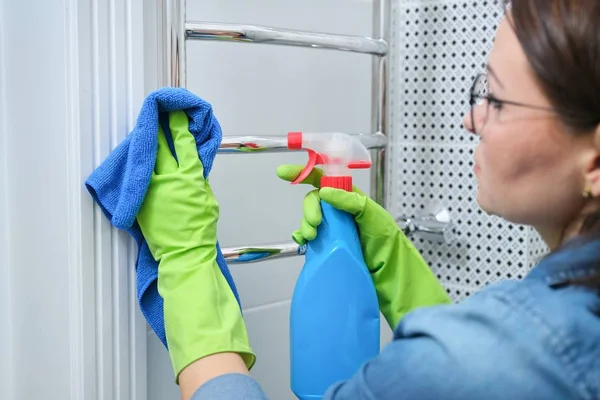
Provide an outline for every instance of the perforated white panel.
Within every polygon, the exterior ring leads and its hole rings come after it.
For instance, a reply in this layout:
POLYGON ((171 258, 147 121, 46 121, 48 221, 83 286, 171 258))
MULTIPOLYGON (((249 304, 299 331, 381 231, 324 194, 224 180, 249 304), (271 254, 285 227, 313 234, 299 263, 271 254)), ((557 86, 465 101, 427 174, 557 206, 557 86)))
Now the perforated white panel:
POLYGON ((468 93, 475 75, 483 70, 497 24, 502 14, 502 7, 494 0, 447 1, 400 0, 395 4, 392 19, 391 106, 391 130, 393 134, 393 147, 389 155, 391 172, 392 212, 396 216, 417 214, 434 203, 448 207, 456 227, 456 237, 452 244, 436 244, 417 239, 413 241, 456 301, 460 300, 484 285, 505 278, 519 279, 523 277, 537 258, 545 252, 545 246, 532 229, 510 224, 498 218, 487 215, 480 210, 475 200, 477 184, 472 172, 473 164, 473 151, 478 139, 462 128, 462 116, 469 109, 468 93))

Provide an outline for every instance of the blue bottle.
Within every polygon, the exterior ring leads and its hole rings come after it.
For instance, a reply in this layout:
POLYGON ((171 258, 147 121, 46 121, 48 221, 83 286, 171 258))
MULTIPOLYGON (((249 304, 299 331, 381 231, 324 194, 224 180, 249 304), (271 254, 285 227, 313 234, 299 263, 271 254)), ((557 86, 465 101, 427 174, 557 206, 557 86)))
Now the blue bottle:
POLYGON ((380 349, 380 314, 375 289, 363 256, 354 219, 352 215, 334 208, 322 201, 323 220, 317 231, 316 239, 307 243, 306 261, 297 281, 292 299, 290 315, 291 389, 299 399, 321 399, 328 388, 335 382, 348 379, 357 372, 361 365, 378 354, 380 349))
MULTIPOLYGON (((353 216, 321 200, 323 220, 317 229, 317 237, 306 244, 305 263, 297 280, 292 299, 290 313, 290 349, 291 389, 299 399, 321 399, 332 384, 352 377, 364 363, 378 354, 380 349, 380 313, 375 288, 367 266, 364 261, 357 228, 353 216)), ((298 183, 305 179, 316 165, 325 164, 325 175, 321 179, 321 187, 331 187, 352 191, 351 169, 369 168, 371 164, 369 152, 361 143, 348 135, 342 133, 308 134, 297 132, 288 134, 288 148, 309 150, 309 163, 293 183, 298 183)))

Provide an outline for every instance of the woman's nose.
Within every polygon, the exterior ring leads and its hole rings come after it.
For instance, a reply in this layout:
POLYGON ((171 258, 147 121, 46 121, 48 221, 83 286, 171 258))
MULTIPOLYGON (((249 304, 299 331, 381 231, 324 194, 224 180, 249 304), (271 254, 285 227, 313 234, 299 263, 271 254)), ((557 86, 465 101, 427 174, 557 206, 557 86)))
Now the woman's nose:
POLYGON ((470 109, 469 111, 467 111, 463 117, 463 119, 462 123, 465 129, 470 132, 474 134, 475 134, 474 125, 472 118, 472 113, 470 109))
POLYGON ((487 113, 486 104, 478 104, 473 106, 472 106, 470 110, 466 112, 463 118, 463 127, 471 133, 477 135, 481 135, 482 131, 487 119, 487 113))

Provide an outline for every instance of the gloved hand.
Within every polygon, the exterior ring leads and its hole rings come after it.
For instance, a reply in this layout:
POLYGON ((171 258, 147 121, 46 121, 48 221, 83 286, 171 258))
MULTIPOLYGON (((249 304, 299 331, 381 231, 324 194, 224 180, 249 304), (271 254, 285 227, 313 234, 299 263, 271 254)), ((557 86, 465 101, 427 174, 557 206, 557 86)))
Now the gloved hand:
MULTIPOLYGON (((354 186, 352 192, 331 188, 310 191, 303 201, 303 217, 300 229, 291 234, 295 242, 301 245, 317 236, 317 226, 322 222, 320 199, 338 209, 351 213, 354 217, 357 224, 363 255, 376 288, 380 309, 390 327, 394 329, 403 316, 415 308, 426 306, 450 303, 450 298, 415 247, 399 228, 397 224, 387 211, 354 186)), ((282 165, 277 170, 278 177, 287 181, 293 181, 304 167, 292 165, 282 165)), ((315 168, 302 183, 309 184, 319 188, 322 170, 315 168)))
POLYGON ((250 347, 245 324, 237 301, 217 263, 217 223, 219 215, 219 207, 209 183, 203 178, 203 166, 198 155, 195 140, 188 128, 188 118, 184 111, 169 113, 169 123, 177 159, 172 155, 162 128, 158 131, 158 150, 155 168, 145 199, 137 216, 137 220, 154 258, 159 262, 158 277, 158 290, 164 301, 164 314, 166 334, 169 351, 177 381, 180 373, 187 365, 206 356, 223 352, 240 353, 249 369, 254 365, 255 357, 250 347))

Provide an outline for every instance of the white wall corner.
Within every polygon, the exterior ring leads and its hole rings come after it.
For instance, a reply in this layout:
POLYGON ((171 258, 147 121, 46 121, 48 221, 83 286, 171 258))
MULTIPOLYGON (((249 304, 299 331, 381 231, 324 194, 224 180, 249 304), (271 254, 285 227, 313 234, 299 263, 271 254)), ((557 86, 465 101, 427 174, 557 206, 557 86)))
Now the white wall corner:
MULTIPOLYGON (((35 12, 28 13, 27 5, 0 0, 0 315, 4 323, 0 333, 0 398, 10 400, 48 393, 73 400, 146 400, 146 325, 137 305, 134 263, 137 250, 126 234, 111 229, 83 186, 86 177, 132 128, 144 97, 143 0, 112 0, 100 3, 89 0, 61 0, 49 2, 35 12), (34 183, 24 188, 22 183, 33 170, 27 169, 24 176, 11 161, 28 154, 21 141, 9 140, 9 134, 30 137, 27 146, 43 146, 39 135, 56 135, 56 143, 66 143, 59 155, 55 152, 60 146, 36 150, 33 154, 49 153, 48 160, 64 159, 64 164, 47 165, 38 175, 42 179, 60 176, 53 191, 45 194, 51 204, 62 203, 66 212, 66 229, 54 232, 53 225, 37 220, 40 235, 32 234, 25 246, 21 226, 30 221, 16 221, 25 208, 34 204, 43 206, 34 183), (34 132, 22 121, 23 107, 32 98, 47 104, 65 102, 57 120, 62 122, 34 132), (37 64, 38 77, 30 77, 26 63, 32 58, 44 57, 42 41, 23 51, 7 38, 19 37, 26 42, 40 33, 28 30, 28 25, 35 25, 43 17, 53 20, 40 26, 47 36, 59 41, 51 58, 37 64), (36 377, 27 345, 29 340, 52 344, 54 332, 68 335, 68 353, 36 343, 37 358, 50 365, 54 357, 63 360, 51 374, 36 377), (67 282, 48 282, 44 293, 24 293, 28 270, 35 279, 36 268, 66 269, 67 282), (66 258, 45 263, 27 263, 45 256, 29 257, 22 254, 36 240, 48 241, 49 238, 66 258), (33 332, 29 329, 35 322, 22 325, 19 320, 35 321, 39 319, 67 325, 33 332), (31 305, 44 296, 68 299, 68 308, 59 300, 39 311, 31 305), (57 67, 63 74, 53 74, 57 67), (54 386, 47 386, 55 377, 54 386)), ((54 112, 54 107, 49 107, 36 115, 42 119, 54 112)), ((45 211, 36 209, 34 215, 45 211)))
POLYGON ((137 250, 127 235, 112 229, 85 189, 83 181, 132 128, 144 97, 143 22, 143 0, 97 2, 90 0, 63 0, 46 2, 34 12, 26 4, 0 0, 0 314, 4 323, 0 333, 0 398, 26 400, 46 396, 76 400, 146 400, 146 326, 136 301, 134 262, 137 250), (26 108, 31 99, 45 105, 34 117, 26 108), (36 251, 35 241, 56 254, 24 254, 36 251), (38 33, 30 30, 44 18, 40 28, 46 36, 35 44, 38 33), (28 49, 7 40, 19 36, 22 41, 34 44, 28 49), (51 216, 56 205, 58 215, 66 219, 43 221, 43 215, 51 216), (30 165, 22 171, 13 161, 26 157, 30 165), (28 284, 53 274, 54 281, 28 284), (51 189, 35 187, 39 182, 52 182, 51 189), (22 226, 34 224, 37 228, 28 234, 22 226), (30 70, 35 70, 40 75, 32 76, 30 70), (52 41, 52 49, 43 47, 52 41), (34 163, 46 163, 42 169, 34 163), (24 184, 32 176, 36 180, 24 184))

